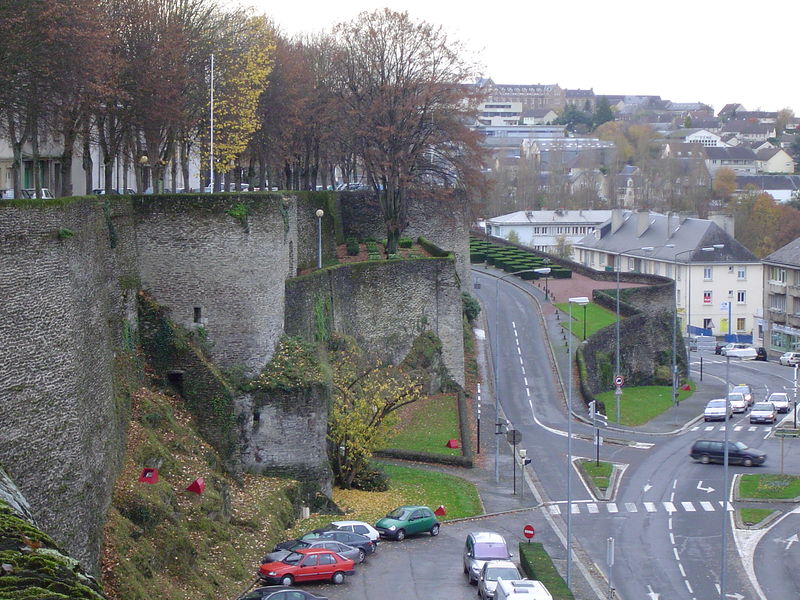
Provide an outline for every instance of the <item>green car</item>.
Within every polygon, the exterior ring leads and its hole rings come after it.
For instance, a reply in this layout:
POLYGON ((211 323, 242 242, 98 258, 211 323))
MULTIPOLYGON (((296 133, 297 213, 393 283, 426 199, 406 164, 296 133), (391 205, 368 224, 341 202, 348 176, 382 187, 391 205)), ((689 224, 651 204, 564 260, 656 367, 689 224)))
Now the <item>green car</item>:
POLYGON ((436 517, 429 507, 422 506, 402 506, 393 510, 374 525, 381 537, 393 538, 399 541, 404 539, 408 535, 427 532, 434 536, 438 535, 440 526, 436 517))

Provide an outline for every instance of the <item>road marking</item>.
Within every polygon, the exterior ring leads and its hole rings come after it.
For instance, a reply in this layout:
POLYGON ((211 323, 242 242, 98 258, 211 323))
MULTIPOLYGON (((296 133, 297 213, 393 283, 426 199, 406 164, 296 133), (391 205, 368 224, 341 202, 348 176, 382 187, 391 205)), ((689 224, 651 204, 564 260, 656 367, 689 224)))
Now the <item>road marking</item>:
MULTIPOLYGON (((728 511, 732 511, 734 510, 732 505, 728 502, 727 505, 727 509, 728 511)), ((725 505, 724 503, 723 505, 723 501, 718 501, 720 507, 724 509, 725 505)))
POLYGON ((676 510, 675 505, 671 502, 663 502, 663 504, 668 513, 672 513, 677 511, 676 510))
POLYGON ((696 431, 700 429, 700 427, 699 426, 695 426, 691 428, 690 431, 696 431))
POLYGON ((618 512, 618 508, 616 504, 614 503, 609 503, 606 505, 609 513, 616 513, 618 512))
POLYGON ((693 590, 688 579, 684 581, 686 582, 685 583, 687 588, 690 594, 693 594, 693 590))
POLYGON ((524 384, 527 388, 528 384, 529 386, 528 382, 527 377, 523 377, 524 384))
POLYGON ((709 486, 710 487, 705 487, 703 486, 703 482, 704 481, 700 480, 697 485, 697 489, 701 491, 705 491, 706 493, 710 493, 714 491, 715 491, 715 489, 709 486))
POLYGON ((572 514, 580 514, 579 506, 575 504, 573 504, 571 508, 572 510, 571 509, 572 514))
POLYGON ((673 551, 676 561, 680 561, 680 559, 677 548, 675 547, 673 547, 673 551))
POLYGON ((743 427, 744 426, 739 425, 734 427, 734 431, 741 431, 743 427))
POLYGON ((517 347, 517 350, 519 355, 521 355, 521 349, 518 345, 517 347))
POLYGON ((521 369, 523 377, 524 376, 526 375, 525 369, 523 366, 521 369))
POLYGON ((520 365, 523 365, 524 367, 524 363, 522 358, 520 355, 519 359, 520 365))
POLYGON ((634 513, 638 512, 638 509, 634 503, 625 503, 625 506, 628 511, 629 512, 634 513))
POLYGON ((560 507, 557 505, 549 505, 548 508, 550 514, 555 515, 560 515, 561 513, 560 507))
POLYGON ((530 388, 526 388, 526 395, 528 396, 529 400, 529 404, 531 405, 531 409, 533 408, 530 400, 531 394, 530 388))
POLYGON ((757 430, 757 427, 753 426, 752 426, 748 428, 748 431, 752 432, 757 430))
POLYGON ((701 501, 700 503, 702 508, 706 511, 710 512, 715 510, 715 509, 712 503, 707 501, 701 501))
POLYGON ((684 509, 688 512, 695 512, 695 508, 692 502, 681 502, 682 505, 684 509))
POLYGON ((670 532, 670 542, 674 547, 675 541, 674 534, 670 532))
POLYGON ((596 514, 600 511, 599 510, 596 504, 592 503, 590 503, 586 505, 589 513, 592 514, 596 514))
POLYGON ((659 600, 660 596, 660 594, 653 591, 652 587, 649 585, 647 586, 648 590, 648 594, 647 595, 649 596, 650 600, 659 600))
POLYGON ((650 502, 643 502, 644 506, 647 512, 656 512, 656 507, 654 503, 650 502))
POLYGON ((714 429, 714 426, 706 426, 704 430, 706 431, 710 431, 714 429))
POLYGON ((686 574, 684 569, 682 565, 679 561, 678 566, 681 573, 682 577, 686 578, 686 574))

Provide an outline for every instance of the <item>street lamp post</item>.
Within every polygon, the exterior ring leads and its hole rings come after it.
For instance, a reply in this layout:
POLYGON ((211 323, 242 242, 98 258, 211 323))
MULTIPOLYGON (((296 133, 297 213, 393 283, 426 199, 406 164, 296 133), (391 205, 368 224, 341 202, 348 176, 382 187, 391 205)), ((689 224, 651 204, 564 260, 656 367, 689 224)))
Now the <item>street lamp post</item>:
MULTIPOLYGON (((728 493, 729 461, 729 437, 730 419, 727 418, 727 404, 726 407, 726 418, 724 436, 724 451, 723 461, 724 465, 722 509, 722 534, 721 557, 720 600, 726 600, 726 596, 725 592, 726 588, 727 569, 726 552, 727 541, 728 493)), ((730 354, 726 351, 726 402, 729 402, 730 384, 730 354)), ((728 319, 727 328, 729 339, 731 334, 731 320, 733 292, 729 290, 728 299, 728 319)))
MULTIPOLYGON (((622 254, 636 250, 643 251, 652 251, 655 247, 649 246, 633 248, 621 251, 616 254, 616 262, 615 266, 616 270, 616 322, 615 326, 616 340, 615 367, 615 378, 621 376, 620 369, 620 276, 621 258, 622 254)), ((616 421, 619 426, 620 422, 620 410, 621 390, 618 386, 618 391, 615 395, 616 401, 616 421)))
POLYGON ((494 330, 494 347, 493 356, 494 378, 495 420, 495 482, 499 483, 499 456, 501 425, 499 417, 499 377, 498 373, 499 353, 499 282, 505 278, 527 272, 535 272, 532 268, 518 271, 505 274, 495 279, 495 307, 494 330))
MULTIPOLYGON (((569 344, 568 396, 568 412, 567 416, 568 420, 567 451, 568 455, 567 470, 567 529, 566 548, 567 554, 566 577, 566 584, 568 589, 571 589, 571 539, 572 517, 571 475, 572 467, 572 399, 573 377, 572 348, 573 333, 570 327, 569 344)), ((569 314, 570 326, 572 323, 572 305, 577 304, 585 307, 589 302, 588 297, 573 297, 568 299, 569 307, 569 314)))
POLYGON ((544 276, 545 282, 545 292, 546 300, 549 299, 548 290, 548 277, 551 272, 551 268, 547 267, 541 268, 533 269, 534 273, 544 276))
POLYGON ((322 268, 322 239, 321 222, 325 212, 321 209, 317 209, 315 213, 318 221, 317 234, 318 232, 318 241, 317 264, 317 268, 320 269, 322 268))

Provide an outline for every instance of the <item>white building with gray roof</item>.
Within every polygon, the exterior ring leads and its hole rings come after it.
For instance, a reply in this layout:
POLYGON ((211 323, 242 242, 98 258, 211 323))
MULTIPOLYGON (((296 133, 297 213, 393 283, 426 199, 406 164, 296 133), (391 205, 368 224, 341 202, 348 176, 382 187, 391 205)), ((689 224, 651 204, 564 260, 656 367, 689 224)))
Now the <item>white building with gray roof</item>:
POLYGON ((759 324, 763 335, 763 345, 774 354, 800 350, 800 238, 798 238, 763 259, 763 289, 764 317, 759 324))
POLYGON ((609 220, 574 245, 573 254, 576 261, 596 270, 641 272, 665 276, 676 280, 676 305, 684 333, 722 336, 729 330, 727 302, 731 302, 730 333, 742 335, 752 335, 756 318, 762 316, 762 262, 733 237, 730 222, 724 223, 725 228, 711 220, 644 212, 626 213, 616 209, 609 220), (715 248, 707 252, 702 248, 715 248))

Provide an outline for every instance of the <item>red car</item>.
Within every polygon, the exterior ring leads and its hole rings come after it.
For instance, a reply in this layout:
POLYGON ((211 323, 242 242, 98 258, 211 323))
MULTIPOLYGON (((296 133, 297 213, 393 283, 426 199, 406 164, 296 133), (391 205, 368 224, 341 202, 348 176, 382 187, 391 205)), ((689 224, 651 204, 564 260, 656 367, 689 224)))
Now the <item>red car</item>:
POLYGON ((316 580, 329 580, 336 584, 342 583, 345 575, 352 575, 354 571, 355 561, 343 557, 337 553, 327 549, 315 548, 307 548, 292 552, 281 561, 262 564, 259 570, 259 577, 269 583, 278 583, 285 586, 316 580))

